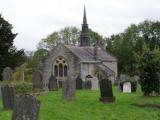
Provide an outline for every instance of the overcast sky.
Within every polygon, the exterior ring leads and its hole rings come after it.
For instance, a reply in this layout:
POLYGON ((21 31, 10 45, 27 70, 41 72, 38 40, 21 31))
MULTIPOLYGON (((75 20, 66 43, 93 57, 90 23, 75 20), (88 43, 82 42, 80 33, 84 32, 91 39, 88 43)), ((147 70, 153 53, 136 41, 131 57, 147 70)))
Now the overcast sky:
POLYGON ((85 3, 86 8, 88 24, 91 29, 98 32, 104 36, 109 36, 116 33, 123 32, 126 27, 133 23, 136 24, 145 20, 145 19, 150 20, 160 20, 160 0, 0 0, 0 12, 4 18, 10 22, 14 27, 13 31, 19 34, 18 35, 15 40, 15 44, 19 49, 23 48, 29 50, 35 50, 38 43, 42 38, 47 38, 45 37, 54 31, 58 30, 66 26, 75 26, 81 28, 82 21, 83 15, 83 8, 85 3))

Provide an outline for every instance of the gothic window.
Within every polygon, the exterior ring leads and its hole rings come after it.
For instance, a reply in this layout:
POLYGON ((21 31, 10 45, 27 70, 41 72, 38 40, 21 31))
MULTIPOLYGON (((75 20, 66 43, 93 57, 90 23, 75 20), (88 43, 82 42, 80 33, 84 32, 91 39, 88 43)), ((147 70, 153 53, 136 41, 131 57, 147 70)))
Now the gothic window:
POLYGON ((57 58, 54 64, 54 72, 55 76, 59 79, 62 79, 63 81, 63 78, 67 77, 68 72, 67 74, 68 70, 68 68, 65 60, 61 57, 59 58, 57 58))
POLYGON ((66 78, 67 74, 67 65, 65 65, 64 68, 64 75, 66 78))
POLYGON ((54 71, 56 78, 58 75, 58 66, 56 64, 54 67, 54 71))
POLYGON ((63 66, 61 62, 59 65, 59 76, 62 77, 63 77, 63 66))

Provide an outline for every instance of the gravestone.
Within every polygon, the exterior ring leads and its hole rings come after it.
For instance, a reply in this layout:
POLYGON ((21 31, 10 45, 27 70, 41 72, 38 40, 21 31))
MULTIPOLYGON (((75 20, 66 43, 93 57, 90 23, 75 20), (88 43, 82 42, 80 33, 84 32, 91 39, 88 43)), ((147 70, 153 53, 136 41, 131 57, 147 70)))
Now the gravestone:
POLYGON ((11 81, 12 79, 13 70, 9 67, 5 67, 7 68, 4 68, 2 75, 3 76, 3 80, 11 81))
POLYGON ((16 95, 15 98, 14 107, 12 116, 12 120, 38 120, 38 115, 40 107, 40 101, 35 98, 34 96, 27 94, 22 94, 20 95, 16 95))
POLYGON ((24 65, 23 63, 20 67, 20 80, 23 81, 24 81, 24 65))
POLYGON ((114 102, 115 101, 115 97, 113 96, 112 85, 111 81, 106 79, 102 79, 104 80, 100 80, 99 85, 100 83, 100 90, 101 94, 100 101, 105 102, 103 103, 110 102, 114 102))
POLYGON ((33 79, 32 77, 33 83, 33 89, 35 90, 39 90, 37 91, 41 90, 39 91, 43 90, 43 81, 42 83, 43 78, 41 72, 39 71, 35 71, 33 74, 33 79))
POLYGON ((2 100, 3 104, 3 108, 6 109, 13 109, 14 99, 14 88, 13 87, 8 85, 3 85, 5 86, 1 86, 2 100))
POLYGON ((57 80, 52 74, 50 78, 49 77, 49 82, 48 87, 50 91, 57 90, 58 88, 57 84, 57 80))
POLYGON ((126 93, 131 93, 131 83, 129 82, 124 82, 123 85, 123 92, 126 93))
POLYGON ((75 96, 75 86, 76 88, 75 84, 75 80, 73 80, 67 79, 63 81, 62 84, 62 98, 65 100, 69 101, 74 100, 75 96))
POLYGON ((92 81, 91 79, 92 90, 98 90, 99 88, 99 84, 98 86, 99 81, 98 81, 97 77, 93 77, 92 81))
POLYGON ((91 89, 92 87, 92 85, 91 80, 86 80, 84 83, 85 90, 86 89, 91 89))
POLYGON ((80 77, 79 75, 76 79, 76 89, 82 89, 83 87, 83 82, 81 78, 80 77))

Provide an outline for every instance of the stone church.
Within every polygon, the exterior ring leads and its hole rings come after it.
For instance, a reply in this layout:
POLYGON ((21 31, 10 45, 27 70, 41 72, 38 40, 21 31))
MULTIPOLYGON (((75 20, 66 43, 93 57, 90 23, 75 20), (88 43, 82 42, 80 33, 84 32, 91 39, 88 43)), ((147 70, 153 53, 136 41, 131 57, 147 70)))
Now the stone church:
POLYGON ((61 86, 62 82, 68 79, 72 81, 75 85, 76 83, 76 79, 78 78, 82 80, 83 82, 87 81, 91 81, 91 89, 98 89, 98 81, 105 78, 111 79, 112 83, 116 80, 117 76, 117 59, 105 50, 99 47, 95 47, 90 45, 90 39, 87 21, 85 7, 84 9, 84 13, 83 20, 82 29, 80 37, 80 45, 78 46, 66 45, 61 43, 54 47, 42 61, 40 68, 43 78, 43 83, 44 89, 47 89, 50 76, 52 75, 56 78, 58 82, 58 86, 61 86))

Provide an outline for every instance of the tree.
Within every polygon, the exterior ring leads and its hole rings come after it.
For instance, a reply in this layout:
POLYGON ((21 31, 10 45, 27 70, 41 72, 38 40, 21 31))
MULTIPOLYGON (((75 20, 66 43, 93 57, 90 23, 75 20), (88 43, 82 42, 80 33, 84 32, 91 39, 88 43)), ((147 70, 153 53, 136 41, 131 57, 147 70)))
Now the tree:
POLYGON ((55 31, 51 34, 47 36, 47 38, 41 40, 39 43, 37 48, 40 49, 51 49, 59 43, 63 43, 67 45, 72 44, 72 45, 76 45, 77 44, 79 40, 80 30, 78 28, 74 27, 66 27, 64 28, 59 31, 55 31))
POLYGON ((139 61, 140 62, 139 65, 141 73, 140 76, 140 82, 142 90, 143 91, 145 96, 154 95, 160 95, 160 49, 158 48, 157 48, 153 50, 151 50, 145 45, 143 48, 143 54, 138 58, 140 58, 139 61))
MULTIPOLYGON (((3 68, 7 66, 9 66, 13 68, 18 65, 20 65, 23 61, 24 63, 24 51, 22 50, 18 51, 15 46, 13 46, 14 39, 17 35, 17 33, 13 33, 12 30, 13 28, 11 24, 3 18, 1 14, 0 15, 0 73, 2 73, 3 68)), ((0 79, 1 81, 2 77, 0 74, 0 79)))
POLYGON ((140 23, 137 25, 133 24, 128 27, 124 32, 116 35, 112 35, 111 37, 107 39, 107 45, 106 49, 109 51, 118 58, 118 68, 120 73, 135 74, 139 74, 139 70, 138 65, 139 64, 136 60, 137 53, 138 54, 142 54, 143 50, 143 48, 142 50, 144 44, 147 44, 150 50, 152 50, 157 46, 159 46, 160 48, 160 22, 145 21, 141 23, 140 23))
MULTIPOLYGON (((63 43, 67 45, 78 45, 80 40, 80 30, 78 28, 74 27, 66 27, 64 28, 59 31, 55 31, 51 34, 46 37, 48 38, 43 39, 38 43, 38 47, 36 48, 40 49, 44 49, 48 50, 53 48, 53 46, 55 46, 59 43, 63 43)), ((98 45, 102 47, 105 45, 105 41, 102 36, 98 33, 89 29, 90 38, 92 46, 93 45, 98 45)))

